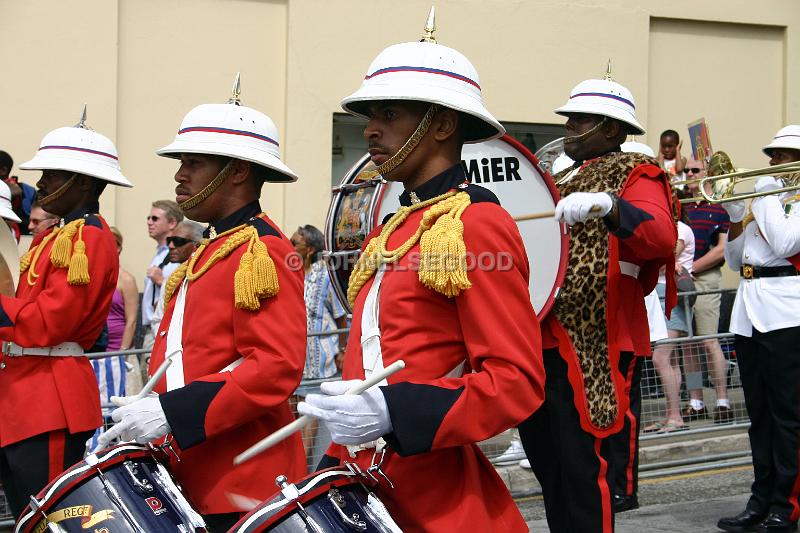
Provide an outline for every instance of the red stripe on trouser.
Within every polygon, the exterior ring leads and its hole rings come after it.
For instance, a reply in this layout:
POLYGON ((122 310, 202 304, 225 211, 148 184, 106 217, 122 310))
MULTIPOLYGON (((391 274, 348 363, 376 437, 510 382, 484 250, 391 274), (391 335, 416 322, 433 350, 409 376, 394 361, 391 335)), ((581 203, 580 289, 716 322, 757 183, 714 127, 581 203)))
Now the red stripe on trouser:
POLYGON ((599 462, 599 470, 597 482, 601 498, 603 533, 613 533, 613 518, 611 506, 611 496, 609 487, 607 481, 607 477, 608 465, 606 461, 602 456, 600 452, 602 441, 600 438, 595 438, 594 450, 599 462))
POLYGON ((54 431, 49 433, 48 444, 48 481, 52 480, 64 471, 65 445, 65 430, 54 431))
MULTIPOLYGON (((798 501, 798 497, 800 494, 800 471, 796 476, 794 484, 792 488, 791 494, 789 496, 788 501, 792 507, 792 511, 790 517, 790 521, 797 521, 800 516, 800 504, 798 501)), ((798 450, 798 465, 800 465, 800 450, 798 450)))
MULTIPOLYGON (((626 468, 626 496, 633 496, 634 488, 633 469, 635 461, 635 454, 639 453, 636 447, 636 442, 638 431, 638 426, 636 418, 629 407, 625 415, 630 423, 629 440, 629 447, 628 460, 626 468)), ((626 379, 626 394, 630 397, 633 375, 636 365, 635 355, 629 367, 626 379)))

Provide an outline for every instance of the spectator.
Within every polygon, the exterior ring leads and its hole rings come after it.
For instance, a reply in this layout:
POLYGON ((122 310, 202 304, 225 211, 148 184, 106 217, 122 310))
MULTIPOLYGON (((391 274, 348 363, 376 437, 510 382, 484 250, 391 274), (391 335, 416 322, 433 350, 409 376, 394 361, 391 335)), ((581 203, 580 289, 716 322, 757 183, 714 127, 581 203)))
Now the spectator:
MULTIPOLYGON (((139 302, 138 295, 138 290, 134 276, 120 266, 116 288, 113 294, 110 311, 106 322, 108 331, 107 346, 107 351, 129 350, 132 346, 137 320, 139 302)), ((111 403, 110 396, 120 396, 126 394, 126 373, 125 356, 117 356, 92 361, 100 392, 101 404, 106 405, 111 403)), ((111 227, 110 229, 115 238, 118 255, 122 252, 123 237, 117 228, 111 227)), ((103 408, 103 415, 107 418, 110 414, 108 408, 103 408)), ((134 380, 139 377, 134 368, 134 380)), ((138 387, 141 388, 141 380, 138 387)))
POLYGON ((6 152, 0 150, 0 179, 8 185, 11 193, 12 208, 16 214, 21 220, 22 224, 19 228, 23 234, 27 234, 28 220, 30 214, 36 191, 34 187, 25 183, 20 183, 17 176, 9 176, 13 166, 13 158, 6 152))
MULTIPOLYGON (((304 289, 308 332, 316 332, 347 328, 346 312, 334 292, 326 266, 322 258, 322 251, 324 247, 323 235, 320 230, 310 224, 298 228, 291 238, 293 246, 302 259, 305 274, 304 289)), ((319 379, 331 377, 341 372, 347 337, 346 332, 324 336, 313 336, 308 338, 303 379, 319 379)), ((303 429, 303 440, 307 448, 307 452, 312 458, 318 425, 317 418, 303 429)), ((328 446, 321 444, 315 448, 324 450, 328 446)))
MULTIPOLYGON (((148 235, 157 242, 156 254, 151 261, 145 276, 142 303, 142 326, 144 330, 143 348, 152 349, 154 338, 151 328, 152 317, 156 307, 165 277, 162 269, 168 262, 167 256, 169 251, 166 242, 167 237, 183 219, 183 214, 178 204, 170 200, 159 200, 152 203, 151 210, 147 218, 148 235)), ((142 372, 146 375, 148 357, 142 357, 142 372)))
MULTIPOLYGON (((168 262, 163 267, 162 271, 165 281, 177 269, 180 264, 188 260, 197 247, 202 239, 203 227, 198 223, 184 218, 165 240, 169 251, 166 258, 168 262)), ((162 320, 165 308, 164 294, 162 290, 151 321, 151 334, 155 336, 162 320)))
POLYGON ((37 201, 32 204, 29 220, 27 227, 31 235, 35 236, 55 225, 59 222, 60 218, 59 216, 45 211, 37 201))
POLYGON ((676 131, 670 129, 663 132, 660 137, 660 143, 658 157, 658 161, 664 169, 670 181, 678 181, 684 179, 684 169, 687 162, 685 157, 680 154, 682 144, 679 135, 676 131))
MULTIPOLYGON (((688 428, 681 417, 680 404, 681 369, 677 357, 676 345, 665 344, 656 347, 653 354, 653 363, 660 380, 666 396, 666 419, 662 422, 657 422, 644 428, 644 432, 667 433, 688 428)), ((687 211, 683 209, 682 220, 678 220, 678 239, 675 252, 676 260, 676 273, 687 272, 691 274, 695 249, 694 233, 688 223, 687 211)), ((688 335, 688 323, 691 318, 687 313, 688 309, 682 300, 673 310, 667 324, 667 333, 669 338, 682 337, 688 335)), ((656 290, 660 298, 664 297, 666 286, 665 274, 661 272, 656 290)), ((662 313, 664 312, 662 300, 662 313)))
MULTIPOLYGON (((721 271, 729 226, 729 216, 721 206, 702 200, 684 204, 695 239, 693 273, 696 291, 713 291, 720 289, 721 271)), ((728 364, 717 338, 702 341, 716 393, 716 406, 713 416, 715 424, 732 421, 733 415, 727 395, 727 376, 728 364)), ((686 386, 690 396, 690 403, 682 412, 683 419, 692 420, 708 418, 708 411, 703 400, 702 371, 698 354, 684 353, 684 370, 686 374, 686 386)), ((716 335, 718 330, 721 296, 717 293, 697 296, 694 307, 695 335, 716 335)), ((694 181, 688 184, 692 197, 699 197, 699 179, 705 176, 705 163, 689 158, 686 165, 687 179, 694 181)), ((710 194, 711 184, 706 184, 706 192, 710 194)))

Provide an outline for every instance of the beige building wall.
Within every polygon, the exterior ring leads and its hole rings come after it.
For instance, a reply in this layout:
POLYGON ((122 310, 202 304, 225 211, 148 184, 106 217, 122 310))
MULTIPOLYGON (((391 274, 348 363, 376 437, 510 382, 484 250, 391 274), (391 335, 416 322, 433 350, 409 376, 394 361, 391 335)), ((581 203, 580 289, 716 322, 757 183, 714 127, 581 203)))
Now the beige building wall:
MULTIPOLYGON (((242 71, 243 102, 272 116, 280 129, 284 159, 302 178, 293 185, 266 185, 262 204, 287 233, 305 222, 322 227, 330 197, 332 114, 340 111, 339 100, 357 88, 375 54, 390 44, 419 39, 431 0, 88 0, 78 3, 49 0, 0 0, 1 59, 6 71, 0 94, 4 128, 0 132, 0 146, 21 162, 31 156, 44 133, 58 126, 75 124, 82 104, 89 103, 89 124, 117 141, 124 171, 137 186, 131 190, 109 190, 103 203, 104 213, 127 237, 122 265, 140 277, 153 252, 153 242, 147 238, 144 220, 153 199, 173 197, 175 163, 155 156, 154 150, 171 141, 185 112, 200 103, 226 101, 235 71, 242 71)), ((703 115, 710 124, 713 146, 728 150, 738 166, 764 165, 758 149, 783 123, 800 121, 800 68, 800 3, 793 0, 670 0, 594 0, 553 2, 549 0, 438 0, 438 41, 464 52, 478 68, 487 105, 501 121, 559 123, 552 110, 563 103, 572 87, 584 78, 601 76, 610 57, 614 78, 634 91, 639 117, 650 132, 639 140, 656 146, 659 132, 669 126, 684 133, 688 122, 703 115)), ((36 173, 19 173, 27 183, 35 183, 36 173)))

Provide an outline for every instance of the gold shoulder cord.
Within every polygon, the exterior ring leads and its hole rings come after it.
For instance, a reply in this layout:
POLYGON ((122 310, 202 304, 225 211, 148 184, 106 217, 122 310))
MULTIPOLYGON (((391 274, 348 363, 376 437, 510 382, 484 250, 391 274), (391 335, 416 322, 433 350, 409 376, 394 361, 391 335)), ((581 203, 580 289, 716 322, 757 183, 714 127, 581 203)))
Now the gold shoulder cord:
POLYGON ((463 238, 463 225, 461 218, 464 211, 470 204, 470 196, 465 192, 451 191, 429 200, 408 206, 402 206, 384 226, 379 236, 375 237, 368 243, 350 275, 347 296, 352 307, 359 291, 374 274, 380 265, 395 262, 405 255, 416 243, 420 242, 420 262, 418 274, 420 282, 425 286, 449 297, 457 296, 462 291, 471 287, 466 270, 466 249, 463 238), (404 243, 394 250, 387 250, 388 241, 392 234, 407 218, 413 211, 431 206, 425 212, 415 233, 404 243))
MULTIPOLYGON (((742 227, 746 228, 748 224, 749 224, 755 220, 755 218, 752 210, 752 206, 750 206, 747 213, 745 217, 742 221, 742 227)), ((798 200, 800 200, 800 194, 796 194, 782 201, 784 208, 789 204, 798 200)))
POLYGON ((50 252, 51 263, 57 268, 68 268, 67 281, 69 285, 77 286, 86 285, 90 282, 88 267, 88 258, 86 254, 86 245, 82 238, 82 230, 85 224, 85 220, 81 218, 71 222, 60 228, 54 229, 51 233, 44 237, 38 245, 32 248, 20 258, 20 272, 27 272, 26 280, 29 286, 34 286, 39 276, 35 271, 35 266, 47 243, 54 239, 55 241, 50 252), (77 232, 78 237, 73 249, 72 239, 77 232))
POLYGON ((198 279, 217 263, 229 255, 240 246, 247 243, 247 249, 242 256, 234 278, 234 296, 236 308, 254 311, 259 309, 261 299, 275 296, 279 291, 279 284, 274 261, 269 255, 267 247, 260 239, 256 228, 248 224, 244 224, 220 234, 214 239, 204 239, 189 260, 180 265, 169 278, 165 286, 165 302, 169 302, 178 286, 186 279, 191 282, 198 279), (199 269, 195 271, 196 263, 211 242, 222 237, 227 237, 223 243, 199 269))

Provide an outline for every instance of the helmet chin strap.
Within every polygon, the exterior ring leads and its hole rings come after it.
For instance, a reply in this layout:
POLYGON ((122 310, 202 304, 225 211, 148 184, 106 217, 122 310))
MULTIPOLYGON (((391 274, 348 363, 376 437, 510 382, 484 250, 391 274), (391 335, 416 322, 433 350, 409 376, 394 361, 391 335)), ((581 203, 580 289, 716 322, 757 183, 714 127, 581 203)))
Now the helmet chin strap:
POLYGON ((362 170, 356 180, 367 180, 375 178, 379 176, 388 174, 402 164, 403 162, 419 143, 427 132, 434 116, 441 106, 435 104, 431 104, 426 113, 415 130, 409 138, 399 150, 385 162, 375 168, 362 170))
POLYGON ((605 124, 608 118, 604 116, 600 122, 592 128, 584 133, 576 136, 566 137, 563 140, 563 144, 570 144, 580 142, 588 138, 598 132, 605 124))
POLYGON ((57 190, 50 194, 44 197, 39 199, 38 202, 42 207, 46 207, 49 204, 61 197, 73 184, 78 174, 74 172, 71 177, 61 186, 57 190))
POLYGON ((233 168, 232 166, 233 158, 231 158, 225 166, 209 184, 196 194, 178 205, 184 211, 190 210, 202 202, 215 192, 228 176, 233 168))

